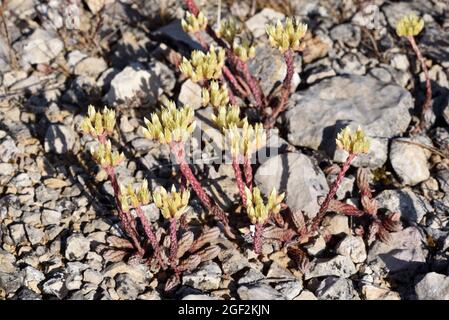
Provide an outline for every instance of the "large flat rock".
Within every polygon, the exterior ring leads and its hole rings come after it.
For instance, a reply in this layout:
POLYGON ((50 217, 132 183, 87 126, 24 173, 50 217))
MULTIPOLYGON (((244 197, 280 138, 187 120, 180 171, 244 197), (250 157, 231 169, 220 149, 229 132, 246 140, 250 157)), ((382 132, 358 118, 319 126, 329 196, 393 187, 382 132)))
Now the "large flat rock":
POLYGON ((410 112, 413 106, 411 94, 400 86, 382 82, 370 76, 347 75, 326 79, 302 92, 292 95, 285 116, 289 142, 297 146, 306 147, 318 150, 324 150, 332 157, 335 153, 335 138, 340 129, 348 125, 355 127, 360 125, 373 141, 371 150, 375 148, 377 153, 371 162, 368 160, 366 165, 377 167, 383 165, 387 158, 387 151, 386 144, 389 138, 399 135, 406 130, 411 119, 410 112))

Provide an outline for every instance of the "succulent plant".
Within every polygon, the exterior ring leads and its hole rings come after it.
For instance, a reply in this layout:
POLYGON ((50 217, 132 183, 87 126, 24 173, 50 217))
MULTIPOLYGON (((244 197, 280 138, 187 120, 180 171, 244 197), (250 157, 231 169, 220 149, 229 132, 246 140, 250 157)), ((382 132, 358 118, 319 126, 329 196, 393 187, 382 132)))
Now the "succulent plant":
POLYGON ((165 219, 179 219, 187 210, 188 203, 190 196, 190 192, 187 190, 181 191, 177 191, 174 185, 173 185, 170 192, 167 192, 165 188, 160 187, 155 191, 153 193, 154 204, 160 209, 162 214, 165 219))
POLYGON ((207 53, 202 52, 197 50, 193 51, 190 60, 184 57, 182 62, 179 67, 180 71, 187 77, 191 79, 192 81, 197 82, 216 79, 220 78, 222 74, 222 69, 224 65, 225 59, 225 51, 221 48, 216 51, 214 46, 212 45, 207 53))
POLYGON ((398 36, 403 37, 417 36, 422 30, 424 27, 424 21, 421 17, 420 19, 416 14, 410 14, 403 17, 397 22, 396 27, 396 32, 398 36))
POLYGON ((215 123, 216 126, 222 130, 226 130, 233 126, 239 128, 243 127, 244 123, 248 123, 247 122, 246 118, 242 120, 240 118, 240 108, 236 106, 229 105, 225 106, 221 106, 217 109, 216 114, 211 116, 211 120, 215 123))
POLYGON ((101 143, 97 148, 92 147, 91 152, 92 156, 95 161, 101 168, 106 170, 110 168, 116 167, 118 165, 123 161, 125 157, 123 153, 119 153, 118 151, 112 151, 111 141, 107 140, 105 143, 101 143))
POLYGON ((236 41, 234 41, 233 47, 233 51, 236 56, 240 59, 245 62, 250 59, 254 58, 256 55, 256 50, 254 46, 250 44, 251 43, 247 40, 243 40, 240 44, 236 41))
POLYGON ((346 151, 351 154, 355 154, 366 153, 369 151, 369 141, 365 134, 363 130, 359 126, 355 133, 352 133, 350 127, 346 127, 339 133, 338 133, 336 141, 337 147, 346 151))
POLYGON ((141 128, 145 137, 149 139, 156 140, 163 144, 168 144, 172 142, 184 142, 188 140, 195 128, 194 114, 193 110, 190 106, 186 105, 179 109, 177 109, 176 104, 172 101, 169 100, 159 113, 153 113, 151 116, 151 121, 145 118, 144 120, 146 127, 141 128))
POLYGON ((81 123, 80 128, 83 133, 88 134, 95 138, 102 138, 113 133, 116 121, 115 111, 104 107, 103 112, 97 112, 93 106, 89 104, 88 109, 88 113, 81 123))
POLYGON ((424 20, 413 13, 405 16, 398 21, 396 25, 396 32, 398 36, 402 37, 406 37, 409 42, 419 61, 422 69, 424 73, 426 84, 426 88, 425 99, 422 107, 420 121, 417 127, 412 131, 415 133, 419 132, 425 127, 427 120, 426 118, 431 108, 432 100, 432 88, 428 68, 425 60, 416 42, 415 37, 421 32, 424 27, 424 20))
POLYGON ((254 224, 256 229, 255 231, 253 240, 254 250, 257 254, 261 252, 262 244, 262 239, 263 229, 264 225, 268 222, 272 215, 279 213, 281 209, 281 204, 286 194, 277 194, 276 189, 273 189, 268 197, 268 201, 264 202, 259 188, 254 187, 252 191, 246 187, 245 189, 246 197, 246 201, 245 205, 247 214, 252 224, 254 224))
POLYGON ((188 33, 195 33, 206 29, 208 22, 207 18, 205 16, 202 12, 199 12, 198 15, 191 14, 191 13, 187 11, 185 19, 181 19, 181 25, 184 31, 188 33))
POLYGON ((201 94, 202 100, 202 106, 206 106, 210 103, 215 109, 220 107, 225 106, 229 103, 229 98, 228 89, 226 85, 221 85, 216 81, 211 81, 209 88, 202 88, 201 94))
POLYGON ((237 124, 231 124, 227 133, 228 135, 229 146, 232 156, 236 157, 240 156, 246 156, 250 157, 253 152, 262 146, 266 138, 265 132, 261 123, 257 123, 254 125, 249 124, 247 120, 244 120, 242 126, 238 128, 237 124))
POLYGON ((317 230, 321 222, 328 210, 331 203, 341 184, 346 173, 355 157, 361 153, 367 153, 369 149, 369 140, 365 136, 364 131, 359 127, 354 134, 352 133, 349 127, 345 127, 337 136, 336 141, 337 146, 349 153, 342 167, 320 207, 319 211, 314 219, 311 229, 313 231, 317 230))
POLYGON ((277 48, 282 53, 288 50, 296 51, 300 50, 301 41, 304 37, 307 31, 307 25, 299 22, 295 19, 291 18, 287 18, 284 26, 279 19, 276 24, 269 24, 266 28, 266 33, 267 33, 269 42, 272 46, 277 48))

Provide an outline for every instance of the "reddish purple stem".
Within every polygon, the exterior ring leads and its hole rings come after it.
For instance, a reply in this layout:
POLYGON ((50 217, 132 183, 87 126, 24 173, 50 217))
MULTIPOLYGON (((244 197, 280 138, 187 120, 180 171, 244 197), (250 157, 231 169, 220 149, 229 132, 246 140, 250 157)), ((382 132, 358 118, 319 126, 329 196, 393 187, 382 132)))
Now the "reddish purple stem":
POLYGON ((247 200, 245 192, 245 185, 242 178, 242 175, 239 162, 237 157, 233 157, 232 162, 232 167, 233 167, 236 180, 240 195, 242 202, 243 205, 245 206, 247 202, 247 200))
POLYGON ((291 89, 291 84, 294 72, 294 68, 293 51, 288 49, 284 54, 284 58, 287 68, 286 75, 283 82, 281 90, 281 95, 277 105, 270 116, 265 123, 265 128, 272 128, 274 125, 279 114, 285 110, 286 105, 291 89))
POLYGON ((252 193, 253 183, 253 176, 251 163, 250 156, 245 156, 244 159, 243 168, 244 166, 244 173, 247 187, 249 188, 252 193))
POLYGON ((262 241, 263 225, 260 223, 256 223, 255 226, 255 231, 253 239, 253 245, 254 251, 256 254, 260 254, 262 249, 262 241))
POLYGON ((139 254, 143 255, 144 251, 140 244, 138 239, 137 232, 133 224, 133 220, 130 213, 123 211, 119 201, 120 197, 120 190, 115 173, 114 167, 110 167, 106 169, 108 178, 112 185, 114 191, 114 195, 117 209, 125 231, 131 239, 133 243, 139 254))
POLYGON ((166 265, 162 258, 161 251, 157 238, 155 234, 152 229, 151 225, 148 220, 144 214, 142 209, 140 205, 138 205, 135 209, 137 214, 141 221, 145 232, 149 240, 154 251, 154 253, 160 265, 163 269, 166 269, 166 265))
POLYGON ((233 59, 230 60, 236 60, 236 66, 242 73, 244 78, 248 85, 255 100, 257 108, 263 108, 265 105, 265 98, 261 88, 259 84, 256 80, 251 74, 247 63, 238 57, 234 55, 233 59))
POLYGON ((316 231, 321 223, 328 209, 329 205, 331 201, 334 197, 347 171, 350 167, 351 163, 357 154, 350 153, 347 158, 342 167, 336 179, 332 185, 325 199, 321 205, 319 211, 317 215, 313 220, 311 228, 311 232, 316 231))
POLYGON ((184 143, 179 142, 175 142, 170 144, 171 150, 175 156, 176 160, 180 167, 180 171, 186 179, 191 185, 193 189, 205 207, 209 210, 222 222, 229 237, 235 238, 230 229, 228 219, 226 215, 211 199, 204 190, 199 182, 194 175, 185 159, 184 143))
POLYGON ((177 231, 177 219, 173 218, 170 221, 170 258, 169 258, 172 268, 176 270, 177 268, 177 254, 178 250, 177 231))

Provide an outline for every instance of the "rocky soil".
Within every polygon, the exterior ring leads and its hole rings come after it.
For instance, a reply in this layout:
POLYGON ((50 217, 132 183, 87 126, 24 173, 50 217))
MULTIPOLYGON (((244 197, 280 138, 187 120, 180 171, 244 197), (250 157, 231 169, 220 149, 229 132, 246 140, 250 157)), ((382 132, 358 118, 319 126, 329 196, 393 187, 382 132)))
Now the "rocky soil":
MULTIPOLYGON (((61 6, 62 0, 5 0, 3 16, 8 32, 1 26, 0 59, 0 299, 287 299, 291 300, 330 299, 449 299, 449 3, 443 0, 387 1, 296 0, 292 1, 256 1, 265 5, 251 6, 251 1, 222 1, 221 16, 234 15, 243 22, 257 45, 257 57, 249 63, 252 71, 261 80, 265 93, 275 89, 286 73, 281 54, 267 46, 264 29, 267 22, 290 15, 298 16, 307 23, 311 32, 305 41, 307 50, 296 58, 295 88, 286 111, 277 124, 276 155, 255 166, 255 182, 265 193, 274 186, 287 193, 287 204, 312 219, 319 207, 318 199, 326 193, 337 172, 335 167, 345 156, 335 149, 334 137, 341 127, 350 124, 360 124, 372 139, 370 153, 360 157, 354 162, 337 196, 339 200, 359 205, 359 194, 355 181, 358 166, 370 168, 373 192, 382 210, 400 213, 403 228, 385 242, 376 240, 371 243, 357 233, 355 219, 330 213, 322 225, 321 235, 304 246, 312 261, 303 272, 287 252, 287 246, 266 242, 259 257, 252 252, 250 240, 241 242, 229 241, 223 233, 213 241, 222 248, 218 257, 183 275, 181 285, 168 294, 163 290, 167 276, 150 264, 127 257, 104 255, 105 248, 122 246, 124 237, 114 206, 111 185, 100 176, 89 152, 92 140, 80 134, 78 127, 90 104, 113 107, 117 111, 119 132, 113 144, 128 157, 118 173, 121 183, 138 182, 145 177, 155 186, 170 186, 178 169, 171 164, 168 148, 143 138, 139 128, 164 95, 197 108, 197 121, 207 123, 208 109, 200 109, 200 91, 197 85, 181 77, 175 66, 179 58, 198 46, 179 26, 184 11, 179 0, 107 0, 102 10, 98 0, 70 1, 75 7, 61 6), (414 11, 425 19, 425 28, 417 38, 428 63, 433 91, 432 116, 425 131, 418 135, 409 134, 424 98, 424 76, 407 41, 396 36, 394 27, 398 17, 414 11), (68 10, 79 11, 79 23, 70 21, 68 10)), ((195 168, 207 189, 231 216, 240 214, 238 193, 231 166, 227 164, 210 165, 206 163, 195 168)), ((213 226, 215 222, 206 218, 198 200, 192 196, 189 218, 193 223, 213 226)), ((144 210, 155 228, 167 227, 157 209, 150 205, 144 210)), ((197 1, 212 23, 216 20, 217 8, 214 1, 197 1)), ((243 235, 250 232, 247 225, 240 228, 243 235)))

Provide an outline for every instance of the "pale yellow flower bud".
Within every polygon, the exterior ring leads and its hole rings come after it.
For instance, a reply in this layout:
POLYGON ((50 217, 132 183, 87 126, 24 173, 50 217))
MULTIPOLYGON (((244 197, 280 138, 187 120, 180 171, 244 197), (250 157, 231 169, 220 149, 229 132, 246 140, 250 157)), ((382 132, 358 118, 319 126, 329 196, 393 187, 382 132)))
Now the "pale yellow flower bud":
POLYGON ((121 198, 125 197, 129 208, 130 204, 133 208, 135 208, 140 205, 144 205, 148 204, 151 200, 151 196, 150 192, 148 188, 148 182, 145 178, 142 183, 138 188, 134 188, 132 184, 130 184, 126 187, 120 185, 121 198))
POLYGON ((212 121, 216 124, 216 126, 222 130, 229 129, 233 124, 238 128, 242 127, 247 120, 246 119, 242 120, 240 118, 240 108, 237 106, 229 105, 227 106, 222 106, 218 108, 216 115, 211 116, 212 121))
POLYGON ((208 21, 204 14, 200 11, 197 16, 194 15, 187 11, 185 19, 182 19, 181 24, 182 27, 185 32, 189 33, 193 33, 201 31, 206 29, 208 21))
POLYGON ((284 26, 279 19, 276 24, 271 24, 267 25, 266 30, 269 39, 269 43, 274 47, 278 48, 282 53, 288 50, 298 51, 300 48, 301 41, 304 37, 307 31, 307 25, 303 23, 299 23, 296 19, 287 18, 284 26))
POLYGON ((130 208, 129 203, 129 197, 125 194, 121 194, 119 198, 120 205, 121 209, 125 212, 129 212, 130 208))
POLYGON ((405 37, 418 35, 422 30, 424 27, 424 19, 420 18, 414 14, 410 14, 405 16, 398 21, 396 25, 396 32, 398 36, 405 36, 405 37))
POLYGON ((353 135, 350 128, 346 126, 337 136, 336 143, 339 148, 353 154, 366 153, 369 151, 369 141, 362 129, 359 127, 353 135))
POLYGON ((163 144, 167 144, 171 142, 186 142, 194 131, 196 123, 194 120, 194 111, 190 106, 186 105, 179 109, 176 108, 176 104, 172 101, 168 100, 159 113, 153 113, 151 116, 151 121, 145 118, 144 120, 146 127, 141 127, 145 137, 149 139, 156 140, 163 144))
POLYGON ((179 219, 187 210, 188 202, 190 197, 190 193, 188 190, 180 191, 176 191, 176 187, 172 186, 171 192, 167 192, 164 187, 160 187, 155 191, 153 192, 153 196, 154 202, 161 211, 164 218, 169 219, 179 219))
POLYGON ((239 44, 236 42, 234 42, 233 50, 236 55, 243 61, 246 61, 255 57, 256 53, 255 47, 250 44, 249 41, 246 40, 239 44))
POLYGON ((247 214, 252 224, 264 224, 268 221, 272 214, 279 213, 281 208, 281 204, 285 196, 284 192, 283 194, 278 195, 274 187, 269 196, 267 203, 264 203, 259 187, 254 187, 252 193, 249 188, 245 187, 245 192, 247 200, 246 205, 245 203, 247 214))
POLYGON ((209 51, 210 52, 205 53, 201 51, 195 50, 192 53, 190 60, 184 57, 182 62, 179 67, 180 71, 187 77, 191 78, 195 82, 206 80, 218 79, 222 73, 222 68, 225 62, 225 52, 223 48, 219 48, 217 52, 212 44, 209 51))
POLYGON ((94 137, 98 137, 104 135, 110 135, 113 133, 116 121, 115 116, 115 111, 106 107, 105 106, 102 112, 96 112, 94 107, 90 104, 88 108, 88 113, 81 123, 80 128, 83 132, 90 135, 94 137))
POLYGON ((242 155, 246 157, 251 157, 252 153, 262 146, 266 141, 266 135, 262 124, 260 123, 255 124, 254 126, 249 124, 246 118, 240 123, 244 124, 239 128, 236 123, 228 124, 229 130, 227 130, 229 146, 231 151, 232 156, 237 156, 242 155))
POLYGON ((104 169, 117 166, 122 162, 125 158, 124 154, 116 151, 112 151, 112 147, 109 139, 105 144, 100 144, 97 149, 92 148, 91 151, 92 156, 96 163, 104 169))

